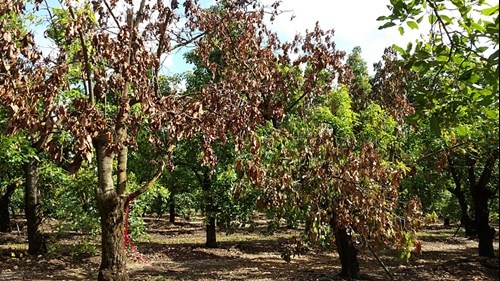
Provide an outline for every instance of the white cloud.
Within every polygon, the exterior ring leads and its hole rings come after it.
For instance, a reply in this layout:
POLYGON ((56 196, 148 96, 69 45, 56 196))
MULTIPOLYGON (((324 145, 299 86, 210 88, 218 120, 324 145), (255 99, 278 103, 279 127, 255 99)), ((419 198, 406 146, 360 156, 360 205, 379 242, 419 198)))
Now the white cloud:
POLYGON ((160 62, 161 63, 161 67, 164 68, 171 69, 174 65, 174 59, 172 55, 170 54, 166 55, 162 55, 160 62))
MULTIPOLYGON (((273 25, 272 29, 285 39, 291 39, 297 33, 304 33, 305 29, 312 29, 317 21, 323 29, 335 29, 335 35, 334 40, 337 45, 337 49, 350 53, 355 46, 360 46, 362 50, 362 54, 371 72, 373 63, 378 62, 383 54, 384 49, 394 44, 406 46, 408 42, 412 41, 420 36, 420 31, 413 31, 406 28, 405 36, 401 36, 396 28, 392 28, 381 30, 377 28, 384 23, 375 20, 380 16, 390 14, 387 8, 388 0, 310 0, 306 1, 300 0, 284 0, 280 6, 281 10, 291 10, 292 12, 283 14, 278 17, 273 25), (294 19, 290 21, 291 14, 295 15, 294 19)), ((274 2, 270 0, 265 0, 264 3, 267 4, 274 2)))

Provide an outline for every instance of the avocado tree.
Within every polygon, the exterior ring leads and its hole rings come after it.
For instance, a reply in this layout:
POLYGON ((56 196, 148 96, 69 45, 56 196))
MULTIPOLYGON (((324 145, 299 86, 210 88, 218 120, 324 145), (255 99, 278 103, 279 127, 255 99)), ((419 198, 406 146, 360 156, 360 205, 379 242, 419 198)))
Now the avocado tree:
MULTIPOLYGON (((59 152, 70 150, 75 163, 95 161, 97 166, 95 194, 101 222, 101 261, 98 280, 128 280, 124 246, 125 205, 154 184, 168 164, 168 159, 151 159, 157 170, 147 182, 133 192, 127 193, 127 162, 129 151, 136 146, 135 138, 141 125, 148 126, 151 132, 147 139, 159 149, 158 155, 169 155, 177 141, 199 135, 205 163, 211 168, 215 167, 216 159, 211 144, 218 140, 225 144, 229 132, 233 137, 237 151, 249 136, 251 145, 259 146, 252 136, 258 124, 267 118, 283 118, 282 100, 289 100, 296 87, 297 80, 280 72, 276 62, 291 63, 290 54, 301 51, 294 63, 298 64, 310 62, 312 69, 305 78, 303 93, 313 95, 322 93, 312 90, 320 69, 337 69, 341 74, 342 68, 329 33, 317 27, 303 37, 297 36, 291 43, 281 43, 275 34, 267 29, 265 23, 266 9, 274 18, 278 13, 278 3, 266 8, 258 1, 225 2, 224 13, 214 14, 202 9, 196 1, 184 1, 182 8, 176 0, 167 5, 162 1, 142 1, 136 3, 129 1, 105 1, 61 2, 63 10, 68 11, 68 20, 58 22, 60 29, 65 31, 55 44, 57 51, 47 56, 39 51, 35 37, 30 33, 23 34, 19 28, 6 28, 7 20, 1 21, 0 51, 5 54, 0 63, 0 101, 9 111, 9 129, 13 133, 24 128, 29 135, 42 137, 40 148, 49 152, 57 162, 67 156, 59 152), (177 49, 191 43, 196 45, 196 54, 211 72, 222 77, 221 81, 210 81, 193 96, 177 92, 162 95, 158 88, 158 79, 161 69, 160 60, 177 49), (225 50, 221 55, 226 66, 222 67, 209 60, 214 49, 225 50), (43 138, 59 131, 70 140, 63 151, 57 138, 43 138), (243 32, 234 37, 235 24, 243 32)), ((0 4, 1 13, 22 14, 26 12, 23 0, 0 4)))
POLYGON ((11 202, 11 199, 14 193, 21 185, 23 176, 20 172, 22 169, 22 163, 23 157, 21 151, 21 146, 22 140, 17 137, 0 135, 0 169, 2 170, 2 174, 0 177, 0 232, 11 232, 11 224, 9 207, 11 202))
MULTIPOLYGON (((488 132, 498 131, 498 103, 499 97, 498 84, 499 40, 498 5, 481 0, 473 1, 403 1, 391 1, 391 15, 378 17, 384 23, 380 28, 385 28, 398 25, 399 33, 404 33, 405 24, 412 29, 419 29, 424 21, 430 24, 429 30, 424 30, 429 36, 403 47, 394 46, 403 59, 404 67, 415 74, 416 79, 409 80, 410 90, 409 95, 416 109, 416 117, 425 122, 438 138, 443 134, 453 135, 452 139, 464 144, 465 149, 464 158, 453 149, 448 150, 447 160, 455 185, 460 182, 459 175, 466 179, 469 192, 473 202, 474 216, 479 238, 478 255, 490 257, 494 256, 492 241, 494 233, 489 225, 488 216, 489 201, 498 191, 498 185, 492 191, 488 186, 498 158, 498 138, 488 132), (456 169, 456 163, 463 163, 467 170, 460 172, 456 169), (474 146, 473 151, 467 149, 474 146)), ((454 147, 456 143, 451 142, 450 147, 454 147)))
MULTIPOLYGON (((403 70, 392 62, 395 57, 394 52, 387 52, 378 67, 374 78, 355 76, 368 73, 358 56, 360 51, 356 48, 348 63, 358 60, 353 69, 355 78, 330 89, 328 94, 295 104, 278 128, 269 123, 263 130, 262 137, 266 150, 262 152, 265 162, 266 180, 262 187, 261 200, 273 206, 278 213, 291 212, 306 213, 306 240, 316 245, 329 246, 335 244, 342 266, 341 275, 352 278, 358 278, 360 274, 358 256, 361 244, 375 247, 384 244, 395 245, 407 258, 415 247, 419 248, 415 230, 418 224, 420 204, 418 199, 412 198, 405 202, 399 202, 399 185, 408 168, 402 160, 403 153, 399 144, 400 128, 404 123, 404 117, 412 112, 412 107, 407 103, 403 70), (357 107, 353 111, 352 103, 357 107), (351 96, 357 101, 353 103, 351 96)), ((284 68, 291 73, 302 73, 293 68, 284 68)), ((322 86, 325 81, 319 78, 316 85, 322 86)), ((327 77, 332 74, 325 70, 322 77, 327 77)), ((306 75, 309 70, 306 64, 304 71, 306 75)), ((302 95, 299 88, 296 95, 302 95)))
MULTIPOLYGON (((18 133, 17 137, 24 137, 26 140, 19 138, 14 149, 20 154, 11 160, 17 160, 21 165, 21 170, 23 171, 24 203, 25 216, 27 221, 28 245, 28 253, 34 255, 43 254, 46 250, 45 239, 41 231, 42 216, 41 207, 41 193, 39 187, 39 182, 38 167, 40 163, 40 158, 37 154, 41 153, 46 142, 52 140, 54 136, 53 132, 43 135, 32 135, 23 131, 18 133)), ((26 47, 28 42, 32 37, 28 30, 28 26, 33 23, 31 11, 21 14, 15 11, 22 3, 8 3, 1 10, 0 19, 2 22, 2 29, 4 36, 4 40, 12 44, 17 40, 11 37, 15 36, 22 40, 20 47, 25 47, 21 53, 22 56, 18 58, 20 64, 30 65, 32 53, 26 47)), ((7 55, 3 63, 7 66, 6 71, 11 68, 7 64, 8 57, 16 56, 15 48, 9 48, 6 44, 2 52, 7 55)), ((7 117, 7 126, 2 126, 2 131, 15 135, 18 129, 12 127, 11 120, 7 117)), ((8 76, 2 78, 4 82, 8 81, 8 76)), ((2 108, 4 110, 9 111, 9 106, 2 108)), ((12 190, 12 184, 8 189, 12 190)), ((11 109, 17 110, 15 106, 11 109)))

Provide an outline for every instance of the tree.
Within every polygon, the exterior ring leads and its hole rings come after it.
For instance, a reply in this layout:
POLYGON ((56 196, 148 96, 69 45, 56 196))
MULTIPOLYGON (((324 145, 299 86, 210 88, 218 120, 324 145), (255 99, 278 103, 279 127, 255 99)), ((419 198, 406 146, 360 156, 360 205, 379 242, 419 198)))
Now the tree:
POLYGON ((347 61, 346 61, 352 70, 354 78, 352 82, 348 85, 349 87, 349 92, 351 97, 353 110, 356 112, 358 112, 366 108, 371 100, 370 95, 372 91, 367 66, 361 55, 361 47, 356 46, 348 56, 347 61))
POLYGON ((495 231, 489 223, 492 201, 497 195, 499 191, 498 186, 492 182, 495 169, 498 169, 498 117, 496 121, 486 120, 476 120, 465 135, 459 136, 451 135, 451 146, 463 145, 454 149, 450 149, 445 152, 445 156, 448 161, 445 166, 450 171, 458 193, 457 197, 462 206, 465 200, 461 197, 464 191, 458 188, 460 186, 469 191, 472 200, 473 220, 467 217, 463 213, 463 224, 466 228, 466 232, 477 234, 479 239, 478 251, 480 256, 494 257, 495 255, 493 246, 495 231))
MULTIPOLYGON (((403 22, 413 29, 418 29, 423 20, 427 20, 431 25, 428 39, 418 40, 414 46, 410 42, 406 49, 397 46, 393 47, 403 56, 405 68, 415 73, 417 78, 409 82, 412 89, 410 97, 415 105, 418 118, 426 121, 434 133, 438 136, 445 132, 464 137, 476 126, 484 128, 487 132, 498 126, 498 59, 499 55, 498 14, 498 5, 491 5, 482 0, 476 1, 391 1, 391 15, 378 17, 386 23, 380 27, 385 28, 400 24, 399 31, 404 32, 403 22)), ((470 193, 474 203, 475 220, 478 225, 479 245, 479 255, 493 257, 491 228, 488 224, 488 201, 492 196, 487 186, 497 160, 498 144, 485 150, 480 149, 484 154, 468 153, 464 163, 468 167, 467 178, 470 193), (483 170, 476 176, 478 162, 483 170)), ((496 137, 485 136, 488 142, 496 137)), ((452 170, 456 182, 458 173, 452 170)), ((450 162, 455 161, 455 153, 450 162)))
POLYGON ((499 41, 498 28, 498 5, 491 5, 482 0, 466 1, 395 1, 391 8, 391 15, 378 17, 380 21, 386 21, 380 28, 395 26, 398 22, 400 33, 404 32, 404 22, 412 29, 422 28, 422 21, 427 20, 430 24, 429 36, 421 40, 417 40, 415 45, 410 42, 406 48, 395 46, 399 53, 405 60, 405 67, 415 72, 418 78, 413 82, 412 87, 415 91, 412 95, 412 100, 418 109, 418 115, 429 120, 434 131, 438 133, 441 126, 456 125, 473 120, 478 116, 495 117, 495 112, 490 106, 498 106, 498 45, 499 41))
MULTIPOLYGON (((303 50, 294 64, 310 62, 312 68, 304 82, 304 95, 315 95, 312 89, 319 71, 325 69, 342 70, 329 33, 317 27, 304 37, 298 37, 290 43, 280 43, 276 35, 269 31, 264 24, 265 8, 256 1, 228 2, 222 14, 207 13, 193 1, 183 2, 185 25, 179 30, 175 28, 180 21, 181 8, 175 0, 168 6, 159 1, 149 6, 144 0, 137 4, 118 1, 68 2, 62 3, 63 9, 69 12, 69 20, 59 22, 64 33, 55 57, 45 57, 39 50, 32 34, 23 35, 18 28, 6 29, 4 20, 1 25, 0 50, 6 55, 1 62, 0 99, 3 106, 9 109, 10 133, 26 128, 27 135, 44 137, 40 148, 49 152, 58 162, 67 155, 61 155, 61 145, 56 138, 45 138, 59 132, 71 139, 64 147, 72 152, 73 163, 78 167, 82 160, 89 162, 96 161, 98 185, 94 189, 101 222, 101 261, 98 280, 127 280, 124 240, 125 205, 148 189, 162 174, 169 159, 151 159, 158 164, 156 173, 140 188, 127 194, 127 162, 129 151, 137 145, 135 138, 141 125, 149 126, 150 132, 148 138, 158 149, 158 155, 169 155, 169 148, 180 140, 200 134, 205 162, 213 168, 216 161, 211 144, 218 140, 225 144, 227 132, 232 134, 237 151, 265 118, 283 118, 282 100, 289 100, 298 82, 280 72, 276 62, 291 62, 290 54, 303 50), (221 81, 207 83, 197 94, 197 99, 177 93, 162 95, 158 89, 158 77, 161 70, 160 59, 178 48, 191 43, 197 44, 196 53, 213 74, 223 74, 221 81), (212 63, 208 57, 215 48, 223 50, 222 59, 227 67, 222 68, 212 63), (238 29, 244 31, 235 38, 232 32, 235 21, 238 29), (74 52, 68 52, 66 47, 71 47, 74 52)), ((25 14, 22 1, 4 3, 0 8, 2 13, 25 14)), ((268 8, 272 15, 277 16, 279 3, 268 8)))
MULTIPOLYGON (((402 151, 398 145, 399 127, 411 110, 406 99, 404 76, 398 74, 403 70, 393 63, 394 53, 388 52, 378 66, 376 75, 365 88, 367 94, 362 99, 359 92, 348 92, 359 88, 357 82, 370 80, 359 76, 346 84, 330 90, 329 94, 297 104, 296 111, 288 112, 287 117, 276 131, 270 124, 263 135, 267 149, 263 156, 266 161, 266 178, 261 199, 274 206, 281 213, 291 210, 304 210, 308 216, 306 223, 307 240, 315 245, 330 246, 335 242, 342 266, 341 275, 352 278, 359 277, 358 245, 356 241, 371 245, 391 244, 397 246, 407 258, 414 246, 419 247, 415 236, 420 207, 418 199, 412 199, 403 204, 399 203, 399 186, 404 174, 408 169, 402 161, 402 151), (359 111, 352 110, 351 96, 357 97, 365 104, 357 103, 359 111)), ((360 74, 367 73, 358 68, 360 74)), ((323 78, 330 74, 325 71, 323 78)), ((320 78, 318 84, 323 85, 320 78)))
MULTIPOLYGON (((36 255, 45 253, 46 249, 45 240, 41 230, 42 214, 40 209, 41 205, 41 201, 40 192, 38 184, 38 167, 40 159, 35 154, 42 151, 42 146, 53 137, 52 133, 44 135, 32 135, 22 132, 21 135, 24 135, 28 140, 21 145, 24 149, 22 157, 22 168, 24 175, 24 200, 25 214, 27 222, 28 236, 28 254, 36 255)), ((2 46, 7 58, 3 61, 4 65, 4 69, 8 72, 10 68, 7 60, 16 56, 16 49, 8 46, 15 43, 16 40, 22 39, 22 45, 25 49, 19 53, 26 56, 23 58, 19 58, 19 62, 28 66, 33 55, 26 47, 31 37, 26 28, 29 24, 30 18, 30 13, 23 14, 19 14, 14 11, 22 4, 16 2, 7 4, 5 8, 1 6, 2 14, 0 14, 2 22, 1 28, 5 36, 3 38, 8 44, 2 46), (13 39, 12 36, 17 36, 17 39, 13 39)), ((17 130, 11 130, 9 121, 7 128, 13 135, 17 130)), ((4 78, 4 83, 9 80, 4 78)), ((11 109, 17 110, 15 106, 11 109)))
POLYGON ((0 232, 10 232, 11 228, 9 207, 11 200, 11 198, 15 191, 21 184, 22 175, 18 172, 21 170, 22 162, 22 156, 18 149, 20 139, 13 137, 7 137, 0 134, 0 166, 3 174, 0 177, 0 221, 0 232))
POLYGON ((206 237, 205 246, 209 248, 217 248, 217 227, 222 230, 228 233, 234 231, 235 223, 244 221, 250 216, 255 206, 256 190, 249 188, 242 188, 243 182, 239 182, 234 168, 237 155, 234 150, 234 144, 230 140, 226 145, 216 144, 213 145, 214 151, 217 158, 217 163, 212 170, 201 162, 203 153, 198 139, 193 139, 180 144, 175 153, 173 162, 175 166, 174 175, 182 177, 177 179, 178 188, 189 187, 191 193, 197 194, 195 195, 197 207, 205 217, 205 227, 206 237), (243 189, 245 192, 238 192, 243 189))
POLYGON ((475 230, 471 209, 472 204, 470 198, 466 185, 467 181, 463 168, 465 164, 461 155, 465 152, 464 148, 468 145, 460 142, 456 143, 450 139, 453 135, 444 134, 440 137, 437 137, 426 124, 427 120, 420 120, 406 142, 406 146, 413 156, 411 160, 413 172, 411 176, 406 179, 403 184, 406 194, 410 194, 421 198, 425 213, 431 214, 434 212, 439 216, 445 219, 458 219, 465 230, 467 236, 474 237, 475 230))

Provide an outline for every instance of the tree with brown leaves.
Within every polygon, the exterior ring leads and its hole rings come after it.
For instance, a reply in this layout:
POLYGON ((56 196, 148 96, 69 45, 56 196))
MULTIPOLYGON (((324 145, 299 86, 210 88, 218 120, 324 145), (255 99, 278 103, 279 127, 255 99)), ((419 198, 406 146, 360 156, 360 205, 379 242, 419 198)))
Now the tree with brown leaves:
MULTIPOLYGON (((329 94, 298 105, 298 110, 289 113, 279 130, 267 128, 263 137, 266 148, 264 153, 266 177, 261 198, 264 203, 273 206, 279 215, 284 216, 289 212, 303 213, 306 217, 306 240, 314 245, 329 247, 335 245, 340 258, 342 269, 340 274, 347 278, 360 278, 358 251, 365 249, 373 250, 383 245, 390 245, 400 250, 404 257, 409 257, 412 250, 419 250, 420 245, 416 236, 420 211, 420 201, 415 198, 401 203, 399 199, 400 182, 409 169, 402 161, 403 152, 398 145, 402 140, 400 127, 404 124, 404 117, 413 111, 406 98, 404 78, 402 70, 392 63, 394 57, 387 53, 378 68, 372 85, 375 89, 362 96, 349 84, 333 88, 329 94)), ((355 83, 362 79, 354 79, 355 83)))
MULTIPOLYGON (((252 146, 258 147, 259 143, 252 135, 264 120, 281 120, 284 116, 284 105, 322 94, 329 89, 331 83, 317 84, 319 73, 325 69, 332 70, 327 82, 344 79, 340 53, 334 49, 331 32, 325 32, 317 27, 303 37, 297 36, 291 43, 283 43, 265 26, 264 17, 269 14, 273 19, 279 12, 279 3, 266 8, 257 1, 223 1, 223 12, 215 14, 201 8, 196 1, 186 0, 182 7, 174 0, 168 6, 162 1, 112 1, 62 1, 62 9, 68 13, 69 20, 59 22, 58 28, 64 31, 52 56, 44 56, 31 33, 23 35, 20 30, 10 26, 4 15, 25 13, 24 1, 12 1, 1 4, 0 41, 0 96, 1 104, 10 110, 9 127, 11 134, 21 129, 31 136, 42 137, 40 148, 50 153, 56 161, 67 161, 69 156, 77 169, 81 161, 96 162, 98 183, 95 192, 101 220, 102 240, 102 255, 98 280, 128 280, 124 245, 125 205, 146 190, 158 179, 169 162, 168 157, 177 141, 197 135, 201 136, 205 163, 212 167, 216 160, 211 145, 216 139, 225 143, 227 133, 232 135, 238 152, 248 138, 252 146), (178 92, 163 94, 158 89, 158 78, 161 72, 161 59, 188 43, 196 46, 196 54, 212 74, 221 78, 204 85, 195 95, 184 95, 178 92), (151 159, 157 170, 153 177, 139 189, 127 194, 127 159, 129 150, 136 147, 135 137, 140 126, 150 127, 149 139, 165 157, 151 159), (281 70, 280 65, 292 63, 296 65, 308 63, 311 69, 300 79, 281 70), (53 135, 68 134, 71 145, 63 148, 53 135), (221 50, 222 65, 212 63, 210 56, 214 49, 221 50), (293 54, 298 57, 294 61, 289 57, 293 54), (296 97, 297 90, 301 90, 301 96, 296 97), (71 150, 70 154, 60 152, 71 150)), ((251 173, 257 181, 260 173, 251 173)))

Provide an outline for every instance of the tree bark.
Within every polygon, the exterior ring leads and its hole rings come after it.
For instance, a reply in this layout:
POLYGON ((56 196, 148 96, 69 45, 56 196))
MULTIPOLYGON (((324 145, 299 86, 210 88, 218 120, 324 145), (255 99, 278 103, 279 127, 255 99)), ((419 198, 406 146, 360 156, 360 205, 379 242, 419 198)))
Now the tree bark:
POLYGON ((335 240, 339 256, 341 263, 341 277, 350 279, 355 278, 359 278, 360 272, 358 257, 358 250, 354 246, 351 235, 347 231, 347 229, 339 227, 335 221, 335 219, 331 219, 330 225, 335 233, 335 240))
POLYGON ((217 248, 216 229, 216 220, 215 216, 211 215, 207 215, 206 234, 206 241, 205 246, 208 248, 217 248))
POLYGON ((120 281, 129 280, 128 274, 126 268, 126 257, 124 249, 124 208, 125 200, 113 194, 105 198, 101 198, 100 201, 104 203, 100 210, 102 238, 101 247, 102 252, 101 257, 101 262, 99 270, 98 280, 102 281, 107 280, 120 281))
POLYGON ((28 242, 28 253, 32 255, 38 255, 46 253, 46 246, 44 237, 41 231, 42 215, 40 207, 41 207, 41 199, 38 181, 38 161, 34 159, 30 159, 24 166, 25 178, 25 214, 27 222, 28 242))
POLYGON ((101 251, 102 249, 100 269, 99 269, 98 280, 102 281, 106 280, 120 281, 129 280, 128 274, 126 268, 126 257, 124 247, 124 208, 126 199, 117 194, 113 181, 113 166, 114 154, 106 151, 104 143, 96 142, 95 145, 97 154, 98 176, 98 186, 96 189, 96 196, 101 222, 101 251))
POLYGON ((448 190, 457 198, 460 208, 460 224, 464 227, 466 236, 472 237, 476 235, 476 232, 474 220, 470 217, 469 212, 469 207, 466 200, 465 196, 465 192, 462 186, 462 179, 460 174, 454 166, 453 159, 448 155, 448 164, 449 170, 452 176, 456 188, 448 190))
POLYGON ((205 246, 208 248, 217 248, 216 227, 216 218, 215 214, 216 208, 214 205, 213 197, 209 195, 212 187, 211 182, 211 178, 209 172, 205 171, 203 176, 202 189, 206 195, 205 198, 206 199, 205 206, 206 212, 205 210, 206 222, 206 241, 205 246))
POLYGON ((173 224, 175 223, 175 201, 174 196, 172 193, 169 197, 169 222, 173 224))
POLYGON ((465 191, 460 188, 454 188, 456 189, 452 190, 452 194, 454 194, 458 201, 460 208, 460 222, 463 227, 464 227, 466 236, 472 237, 477 235, 474 221, 470 216, 469 213, 469 207, 466 201, 465 196, 465 191))
POLYGON ((475 160, 469 159, 468 164, 469 182, 469 186, 472 198, 473 199, 475 219, 479 241, 478 250, 480 256, 491 257, 495 257, 493 243, 495 231, 489 224, 489 200, 493 194, 488 190, 487 185, 490 179, 498 155, 495 155, 487 159, 479 180, 476 181, 475 171, 474 173, 475 160))
POLYGON ((473 237, 477 235, 477 231, 476 229, 475 222, 470 216, 468 210, 468 205, 466 201, 464 192, 462 189, 460 192, 454 193, 458 200, 461 212, 460 222, 463 227, 464 227, 466 236, 473 237))
POLYGON ((11 199, 11 197, 17 187, 15 183, 11 183, 7 186, 5 194, 0 197, 0 232, 10 232, 11 230, 9 209, 8 209, 11 199))

